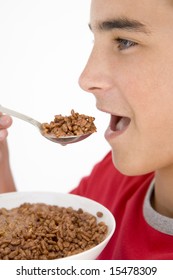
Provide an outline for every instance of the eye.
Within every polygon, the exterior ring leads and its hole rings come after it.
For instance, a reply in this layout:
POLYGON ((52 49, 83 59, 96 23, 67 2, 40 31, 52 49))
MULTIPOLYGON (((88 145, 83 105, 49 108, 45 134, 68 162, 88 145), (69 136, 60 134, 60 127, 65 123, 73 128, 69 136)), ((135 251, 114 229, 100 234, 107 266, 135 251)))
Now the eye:
POLYGON ((126 39, 118 38, 116 39, 117 45, 119 50, 124 50, 128 49, 137 45, 137 43, 133 41, 126 39))

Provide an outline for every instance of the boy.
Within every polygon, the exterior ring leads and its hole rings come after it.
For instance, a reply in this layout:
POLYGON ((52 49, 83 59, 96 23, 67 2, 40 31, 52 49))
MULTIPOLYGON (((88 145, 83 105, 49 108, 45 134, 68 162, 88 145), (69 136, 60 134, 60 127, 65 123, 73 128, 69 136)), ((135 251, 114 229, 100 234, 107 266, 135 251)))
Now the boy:
POLYGON ((94 199, 108 207, 114 215, 116 220, 116 228, 115 233, 108 245, 98 259, 173 259, 173 118, 172 110, 173 106, 173 56, 172 52, 173 34, 172 30, 173 22, 173 0, 92 0, 91 4, 90 27, 95 39, 93 49, 88 62, 79 80, 80 85, 85 91, 93 93, 96 99, 96 104, 98 109, 110 115, 110 123, 105 133, 105 137, 113 150, 99 163, 95 166, 90 176, 83 178, 77 188, 71 192, 94 199))
POLYGON ((172 53, 173 37, 172 27, 173 23, 173 1, 165 0, 92 0, 91 5, 90 28, 93 33, 95 41, 89 60, 80 78, 79 83, 84 90, 93 93, 96 99, 97 109, 110 114, 110 124, 104 135, 112 149, 113 167, 111 161, 111 154, 107 155, 103 161, 96 166, 89 178, 85 178, 74 192, 97 200, 107 206, 115 215, 117 226, 115 234, 108 246, 99 258, 130 259, 173 259, 173 119, 172 109, 173 105, 173 57, 172 53))

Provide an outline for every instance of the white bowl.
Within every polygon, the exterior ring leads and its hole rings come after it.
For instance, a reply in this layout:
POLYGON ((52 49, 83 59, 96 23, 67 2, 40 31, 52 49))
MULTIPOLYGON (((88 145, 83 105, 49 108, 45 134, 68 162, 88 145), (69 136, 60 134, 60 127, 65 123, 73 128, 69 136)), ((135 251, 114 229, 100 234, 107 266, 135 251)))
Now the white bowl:
POLYGON ((115 230, 116 224, 115 220, 111 212, 106 208, 102 205, 93 200, 84 197, 71 194, 58 193, 54 192, 16 192, 12 193, 6 193, 0 195, 0 208, 4 207, 5 208, 9 209, 17 207, 26 202, 33 203, 45 203, 51 205, 57 205, 61 207, 71 207, 76 210, 80 208, 86 211, 95 216, 97 212, 102 212, 103 214, 102 218, 97 218, 99 222, 102 221, 108 226, 108 232, 106 237, 101 243, 94 247, 88 250, 78 254, 63 258, 63 260, 92 260, 96 259, 105 247, 112 236, 115 230))

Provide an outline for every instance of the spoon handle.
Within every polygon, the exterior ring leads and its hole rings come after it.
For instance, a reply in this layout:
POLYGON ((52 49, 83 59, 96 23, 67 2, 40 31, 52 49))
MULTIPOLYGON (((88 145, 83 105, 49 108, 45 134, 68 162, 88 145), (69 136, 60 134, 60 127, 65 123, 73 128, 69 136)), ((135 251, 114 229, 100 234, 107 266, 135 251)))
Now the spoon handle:
POLYGON ((4 113, 8 115, 12 116, 27 122, 37 127, 38 128, 42 127, 41 126, 41 123, 30 117, 15 111, 4 107, 1 104, 0 107, 0 112, 4 113))

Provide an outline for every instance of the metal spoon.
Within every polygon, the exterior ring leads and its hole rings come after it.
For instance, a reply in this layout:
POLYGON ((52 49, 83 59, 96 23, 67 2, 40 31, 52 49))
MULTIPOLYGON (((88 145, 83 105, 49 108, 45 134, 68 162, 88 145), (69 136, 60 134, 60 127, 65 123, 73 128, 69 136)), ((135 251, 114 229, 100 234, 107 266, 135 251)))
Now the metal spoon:
POLYGON ((4 107, 1 104, 0 106, 0 112, 4 113, 8 115, 12 116, 27 122, 33 125, 38 128, 42 136, 43 136, 49 140, 57 143, 63 145, 71 144, 83 140, 92 134, 93 133, 89 133, 80 135, 57 137, 54 135, 47 134, 43 133, 42 128, 42 124, 36 120, 30 117, 15 111, 4 107))

